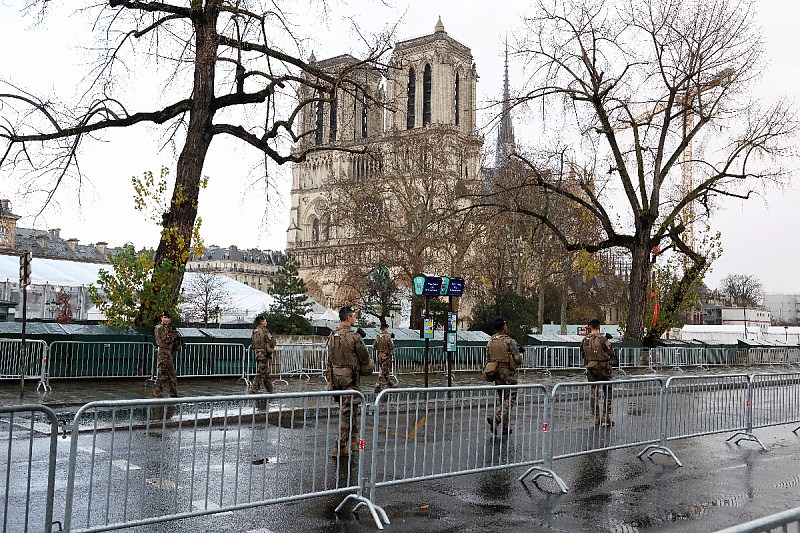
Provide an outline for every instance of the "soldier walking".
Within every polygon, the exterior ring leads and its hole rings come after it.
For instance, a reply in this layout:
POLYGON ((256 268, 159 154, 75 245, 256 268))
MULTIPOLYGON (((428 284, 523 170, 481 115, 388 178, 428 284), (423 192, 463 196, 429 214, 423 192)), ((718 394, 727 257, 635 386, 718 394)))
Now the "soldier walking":
POLYGON ((256 375, 253 380, 248 392, 250 394, 257 394, 262 383, 269 394, 274 392, 270 374, 270 366, 275 349, 276 342, 272 334, 266 327, 266 320, 264 316, 258 316, 255 320, 256 327, 251 336, 251 346, 255 352, 255 356, 257 363, 256 375))
POLYGON ((380 332, 376 337, 373 346, 378 355, 378 360, 380 368, 379 374, 376 382, 375 389, 376 394, 387 388, 392 388, 396 386, 390 381, 390 374, 395 348, 391 335, 388 332, 388 326, 385 322, 381 322, 380 328, 380 332))
MULTIPOLYGON (((612 380, 612 370, 611 359, 614 353, 613 347, 608 339, 600 333, 600 323, 598 319, 593 319, 588 324, 590 332, 582 341, 580 347, 583 363, 587 368, 587 378, 588 382, 607 381, 612 380)), ((597 405, 597 385, 591 385, 590 409, 595 418, 595 425, 603 424, 609 426, 615 425, 611 417, 612 395, 612 386, 608 384, 601 385, 605 399, 604 407, 597 405)))
POLYGON ((163 385, 165 380, 168 383, 171 397, 178 397, 177 388, 177 381, 173 359, 173 351, 182 344, 180 333, 175 328, 170 326, 171 316, 170 312, 164 311, 160 317, 160 323, 155 326, 155 337, 158 350, 158 370, 154 393, 156 398, 163 398, 163 385))
MULTIPOLYGON (((329 336, 327 341, 329 390, 360 390, 360 378, 363 368, 367 368, 371 362, 370 357, 362 338, 356 331, 352 329, 355 324, 355 313, 351 307, 345 306, 339 311, 340 325, 329 336)), ((336 446, 331 455, 333 457, 342 457, 359 450, 359 425, 358 420, 360 399, 346 394, 341 401, 340 428, 336 446)))
MULTIPOLYGON (((507 322, 502 318, 497 318, 494 323, 494 328, 496 332, 491 338, 487 345, 487 354, 488 362, 498 364, 493 376, 494 385, 517 385, 516 370, 522 362, 520 353, 517 344, 507 333, 507 322)), ((511 432, 510 423, 510 411, 516 403, 517 389, 505 389, 497 392, 500 399, 500 408, 495 414, 488 417, 487 422, 494 434, 511 432)))

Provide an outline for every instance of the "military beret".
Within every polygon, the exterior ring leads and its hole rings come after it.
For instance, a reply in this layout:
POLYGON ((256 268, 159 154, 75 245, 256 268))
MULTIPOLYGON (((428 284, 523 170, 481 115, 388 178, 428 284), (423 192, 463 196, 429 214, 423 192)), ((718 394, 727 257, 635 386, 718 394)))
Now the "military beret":
POLYGON ((161 317, 171 318, 171 314, 167 311, 164 311, 160 316, 161 317))
POLYGON ((260 315, 255 318, 255 323, 257 324, 261 322, 266 320, 266 318, 262 315, 260 315))
POLYGON ((495 331, 499 331, 506 325, 506 321, 502 318, 497 318, 493 323, 495 331))
POLYGON ((591 328, 598 328, 600 327, 600 323, 599 319, 593 319, 589 321, 587 325, 591 328))

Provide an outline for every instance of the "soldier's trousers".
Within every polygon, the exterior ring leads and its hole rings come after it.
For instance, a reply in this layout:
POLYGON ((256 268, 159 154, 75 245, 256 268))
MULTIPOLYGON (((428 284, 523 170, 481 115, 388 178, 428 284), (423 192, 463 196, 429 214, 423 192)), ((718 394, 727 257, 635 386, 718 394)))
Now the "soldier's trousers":
POLYGON ((165 380, 168 384, 171 398, 178 396, 177 389, 177 380, 171 351, 163 348, 158 348, 158 370, 157 379, 155 385, 155 397, 163 397, 163 386, 165 380))
MULTIPOLYGON (((612 386, 608 384, 603 385, 591 385, 590 402, 591 411, 593 415, 611 414, 612 400, 612 386), (605 398, 605 405, 598 408, 597 403, 597 398, 599 388, 605 398)), ((600 363, 596 368, 587 370, 587 379, 589 382, 602 381, 610 381, 612 378, 612 369, 610 363, 600 363)))
MULTIPOLYGON (((500 408, 494 415, 494 427, 501 427, 504 431, 508 430, 510 423, 510 413, 516 402, 517 396, 517 389, 506 389, 498 391, 498 401, 500 404, 500 408)), ((497 385, 517 385, 516 373, 508 368, 498 368, 494 382, 497 385)))
MULTIPOLYGON (((338 397, 341 399, 340 429, 339 436, 337 440, 337 446, 340 450, 349 448, 350 451, 357 451, 359 444, 359 414, 360 398, 356 396, 346 395, 338 397)), ((358 390, 357 387, 352 386, 345 390, 358 390)))
POLYGON ((387 388, 391 388, 395 386, 391 381, 390 376, 392 361, 392 355, 383 352, 379 352, 379 364, 380 368, 374 391, 377 393, 387 388))
POLYGON ((271 380, 270 371, 271 357, 267 356, 266 353, 260 353, 256 352, 256 356, 257 366, 256 373, 248 393, 253 394, 258 392, 262 382, 268 393, 273 393, 274 391, 271 380))

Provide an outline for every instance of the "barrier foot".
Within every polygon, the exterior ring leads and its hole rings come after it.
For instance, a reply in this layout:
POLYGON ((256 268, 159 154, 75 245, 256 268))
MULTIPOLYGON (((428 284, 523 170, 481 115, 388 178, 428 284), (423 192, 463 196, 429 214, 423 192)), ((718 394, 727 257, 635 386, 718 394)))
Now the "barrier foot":
POLYGON ((383 531, 383 523, 390 524, 388 517, 383 509, 379 506, 374 504, 366 498, 354 494, 350 494, 338 505, 334 512, 337 513, 343 510, 348 500, 355 500, 358 502, 353 509, 354 514, 361 506, 368 508, 377 528, 383 531), (378 516, 380 512, 380 517, 378 516))
POLYGON ((273 383, 282 382, 286 384, 287 385, 289 384, 287 380, 282 377, 278 377, 278 379, 273 380, 273 383))
POLYGON ((40 380, 37 384, 36 390, 39 391, 40 387, 43 388, 44 392, 47 392, 52 390, 52 388, 49 384, 44 381, 40 380))
POLYGON ((797 427, 792 430, 793 433, 797 434, 797 431, 800 430, 800 426, 797 427))
POLYGON ((740 441, 745 440, 758 442, 757 443, 761 446, 764 451, 768 451, 764 445, 754 434, 747 432, 740 432, 735 433, 726 439, 726 441, 730 441, 737 437, 740 437, 733 442, 738 445, 740 441))
POLYGON ((682 467, 683 465, 677 457, 668 447, 656 444, 652 444, 645 447, 642 451, 636 455, 641 459, 644 454, 647 454, 648 458, 653 458, 651 457, 655 454, 669 455, 675 462, 677 466, 682 467))
POLYGON ((539 466, 532 466, 523 475, 518 478, 518 481, 523 482, 526 477, 531 473, 536 472, 532 478, 534 481, 539 477, 544 476, 553 479, 558 485, 562 493, 566 494, 568 492, 568 488, 562 479, 552 470, 539 466))

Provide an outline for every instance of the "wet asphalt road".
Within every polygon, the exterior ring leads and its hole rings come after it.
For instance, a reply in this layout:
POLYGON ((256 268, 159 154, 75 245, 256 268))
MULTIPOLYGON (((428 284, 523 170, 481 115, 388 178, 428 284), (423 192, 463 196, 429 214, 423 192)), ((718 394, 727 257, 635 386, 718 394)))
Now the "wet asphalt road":
MULTIPOLYGON (((765 453, 756 443, 744 442, 739 445, 724 441, 728 433, 671 441, 670 446, 685 466, 679 468, 667 456, 637 459, 638 447, 601 452, 554 461, 553 468, 571 489, 563 495, 551 479, 522 483, 516 480, 526 469, 519 468, 404 484, 377 489, 377 501, 386 511, 392 523, 385 527, 387 531, 420 532, 524 531, 595 532, 710 532, 799 505, 800 465, 800 438, 792 433, 793 424, 754 431, 768 449, 765 453)), ((333 513, 343 496, 333 495, 131 529, 126 531, 214 531, 255 533, 376 531, 367 511, 333 513)), ((55 520, 63 520, 69 440, 59 439, 55 520)), ((42 496, 42 477, 33 477, 34 498, 42 496)), ((34 446, 47 448, 46 438, 36 438, 34 446)), ((79 480, 79 498, 86 494, 87 485, 79 480)), ((230 393, 239 393, 241 386, 229 383, 230 393)), ((582 376, 576 375, 552 381, 580 380, 582 376)), ((67 407, 59 409, 65 416, 76 409, 67 407)), ((8 518, 20 517, 10 510, 8 518)))

